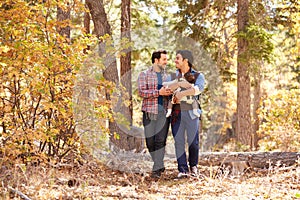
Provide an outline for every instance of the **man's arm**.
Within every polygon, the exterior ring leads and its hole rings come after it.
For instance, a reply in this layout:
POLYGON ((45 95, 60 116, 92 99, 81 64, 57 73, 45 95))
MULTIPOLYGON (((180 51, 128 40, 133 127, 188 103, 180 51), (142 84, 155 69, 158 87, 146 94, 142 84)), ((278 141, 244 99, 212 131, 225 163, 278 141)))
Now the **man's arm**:
POLYGON ((163 82, 163 86, 172 90, 173 91, 175 91, 179 86, 179 84, 177 80, 172 80, 174 81, 163 82))
POLYGON ((138 90, 139 96, 141 96, 143 98, 155 98, 159 96, 159 90, 155 89, 149 89, 147 82, 146 76, 146 72, 142 72, 139 74, 138 81, 138 90))
POLYGON ((172 94, 172 90, 168 88, 164 87, 162 87, 159 91, 157 88, 153 88, 149 89, 149 85, 147 83, 146 73, 145 72, 141 72, 138 78, 138 90, 139 96, 141 96, 143 98, 156 98, 160 95, 164 96, 168 96, 172 94))
POLYGON ((182 91, 176 93, 175 96, 179 101, 185 96, 191 96, 199 95, 204 89, 205 84, 205 80, 203 75, 201 72, 198 76, 194 86, 192 84, 188 85, 184 83, 186 85, 181 85, 186 88, 187 88, 186 90, 182 91))
POLYGON ((195 95, 195 91, 194 87, 191 87, 191 88, 178 92, 175 93, 175 96, 178 101, 181 101, 182 98, 186 96, 193 96, 195 95))

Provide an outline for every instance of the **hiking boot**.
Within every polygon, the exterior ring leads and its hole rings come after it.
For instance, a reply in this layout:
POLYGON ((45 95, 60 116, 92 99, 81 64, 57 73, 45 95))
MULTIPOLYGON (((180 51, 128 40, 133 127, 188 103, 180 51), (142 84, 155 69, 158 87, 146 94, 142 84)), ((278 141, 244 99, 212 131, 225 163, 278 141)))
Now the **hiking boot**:
POLYGON ((151 178, 160 178, 161 174, 161 170, 155 170, 157 171, 152 171, 151 178))
POLYGON ((192 166, 194 167, 191 167, 190 171, 191 169, 191 176, 196 177, 198 176, 198 171, 197 166, 192 166))
POLYGON ((186 172, 179 172, 177 177, 180 178, 187 178, 188 177, 188 173, 186 172))
POLYGON ((162 168, 158 170, 161 172, 162 174, 165 170, 165 167, 162 168))

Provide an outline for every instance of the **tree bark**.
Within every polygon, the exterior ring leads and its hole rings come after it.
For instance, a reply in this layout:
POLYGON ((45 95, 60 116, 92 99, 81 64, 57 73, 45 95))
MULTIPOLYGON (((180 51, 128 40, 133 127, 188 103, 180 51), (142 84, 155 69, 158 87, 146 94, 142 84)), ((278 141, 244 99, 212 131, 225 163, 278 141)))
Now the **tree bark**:
MULTIPOLYGON (((238 40, 238 55, 237 78, 237 135, 237 139, 241 144, 246 145, 251 148, 253 143, 252 144, 252 140, 251 133, 252 135, 251 113, 251 109, 250 86, 250 78, 248 68, 249 70, 249 64, 245 55, 248 45, 246 39, 239 37, 238 40)), ((238 0, 238 32, 244 32, 248 24, 248 10, 249 4, 248 0, 238 0)))
POLYGON ((252 137, 252 146, 256 149, 258 145, 258 135, 257 133, 259 129, 260 124, 260 120, 258 115, 258 111, 260 106, 261 98, 261 78, 260 69, 257 70, 259 71, 255 74, 254 81, 254 92, 253 97, 253 118, 254 124, 253 122, 252 137))
POLYGON ((90 13, 86 12, 84 14, 84 26, 85 32, 86 34, 90 34, 90 22, 91 18, 90 17, 90 13))
MULTIPOLYGON (((61 21, 70 20, 70 10, 69 7, 67 11, 62 10, 59 6, 57 9, 57 17, 58 21, 61 21)), ((67 27, 57 27, 59 34, 66 37, 66 38, 70 39, 70 33, 71 29, 70 26, 65 26, 67 27)))
POLYGON ((86 4, 90 11, 94 25, 94 33, 99 37, 103 36, 106 34, 111 35, 111 28, 109 23, 108 22, 107 16, 104 7, 103 0, 86 0, 86 4))
MULTIPOLYGON (((120 58, 120 80, 122 85, 126 90, 126 94, 124 94, 122 99, 126 101, 130 105, 121 103, 120 108, 121 106, 121 112, 128 121, 130 125, 129 130, 124 127, 126 134, 120 137, 126 138, 126 146, 130 147, 130 149, 135 149, 139 151, 143 150, 143 131, 136 127, 132 126, 133 109, 132 102, 132 90, 131 57, 131 47, 122 50, 123 55, 120 58)), ((122 0, 121 5, 121 40, 123 41, 127 39, 128 42, 131 42, 131 10, 130 8, 131 4, 131 0, 122 0)), ((121 139, 114 142, 121 143, 121 139)))
MULTIPOLYGON (((132 81, 131 74, 131 49, 130 47, 128 48, 123 50, 124 55, 121 56, 120 62, 121 68, 120 72, 121 78, 121 83, 126 89, 126 91, 128 95, 126 100, 129 101, 129 106, 127 106, 123 105, 123 113, 125 117, 129 120, 131 126, 132 124, 132 114, 133 110, 132 103, 132 88, 131 79, 132 81)), ((121 9, 121 39, 127 39, 129 43, 131 41, 131 37, 130 30, 131 32, 130 4, 130 0, 122 0, 121 9)))
MULTIPOLYGON (((84 22, 83 20, 84 28, 84 32, 85 34, 89 34, 91 33, 90 30, 90 23, 91 17, 89 12, 85 12, 84 15, 84 22)), ((86 53, 87 53, 88 50, 90 50, 90 46, 88 46, 83 50, 85 54, 86 53)))
MULTIPOLYGON (((136 142, 141 141, 141 137, 140 133, 131 128, 130 131, 114 120, 109 122, 109 129, 111 134, 110 137, 110 142, 116 145, 119 149, 130 150, 136 149, 136 151, 141 151, 143 148, 140 143, 136 144, 136 142), (119 137, 114 137, 115 133, 119 135, 119 137)), ((110 25, 108 21, 106 13, 104 7, 103 0, 87 0, 86 4, 90 11, 91 16, 94 23, 94 31, 98 38, 107 34, 107 35, 111 36, 112 34, 110 25)), ((117 67, 116 59, 114 55, 106 51, 106 46, 105 42, 100 40, 99 53, 100 57, 104 57, 103 62, 104 60, 105 69, 103 73, 104 78, 118 86, 119 82, 118 72, 117 67)), ((110 95, 107 91, 106 96, 107 101, 112 99, 110 95)))
POLYGON ((300 158, 300 152, 233 152, 229 153, 225 152, 216 152, 212 153, 201 153, 199 156, 199 163, 200 165, 209 166, 220 166, 223 164, 235 162, 243 162, 241 163, 247 162, 248 165, 252 168, 269 168, 270 166, 274 167, 275 166, 290 166, 296 164, 297 162, 300 158))

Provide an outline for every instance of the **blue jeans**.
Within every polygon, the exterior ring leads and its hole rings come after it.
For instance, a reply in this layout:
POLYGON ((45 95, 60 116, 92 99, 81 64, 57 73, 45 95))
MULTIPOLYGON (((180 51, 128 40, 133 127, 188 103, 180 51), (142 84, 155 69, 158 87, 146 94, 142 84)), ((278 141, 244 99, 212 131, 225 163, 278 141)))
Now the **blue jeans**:
POLYGON ((198 162, 199 150, 199 134, 198 130, 199 126, 199 118, 196 118, 192 119, 190 115, 189 111, 181 111, 177 112, 173 112, 171 118, 172 124, 171 122, 172 132, 175 142, 175 149, 179 172, 188 172, 189 170, 187 162, 187 158, 185 150, 186 140, 187 137, 188 146, 188 159, 189 165, 190 167, 197 166, 198 162), (186 138, 185 135, 186 132, 187 136, 186 138))
POLYGON ((165 115, 166 115, 165 111, 161 111, 163 112, 159 112, 156 120, 150 119, 147 115, 147 113, 143 112, 143 121, 144 131, 145 135, 146 145, 153 161, 154 162, 152 171, 156 171, 164 168, 164 162, 163 162, 165 151, 166 141, 168 133, 170 121, 165 115))

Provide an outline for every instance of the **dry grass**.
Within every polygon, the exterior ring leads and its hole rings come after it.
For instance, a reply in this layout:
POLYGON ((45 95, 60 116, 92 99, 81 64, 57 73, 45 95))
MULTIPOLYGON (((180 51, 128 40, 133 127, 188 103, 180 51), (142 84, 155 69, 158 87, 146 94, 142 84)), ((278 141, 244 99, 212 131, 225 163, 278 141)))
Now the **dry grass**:
POLYGON ((247 200, 252 199, 300 199, 300 167, 292 167, 284 169, 278 168, 256 171, 250 171, 238 177, 232 177, 226 173, 217 176, 217 168, 200 166, 201 177, 197 178, 177 179, 176 163, 168 161, 167 166, 167 170, 159 180, 154 180, 149 177, 149 174, 139 175, 112 170, 90 158, 89 162, 82 165, 78 164, 70 164, 51 166, 35 166, 15 165, 12 167, 2 165, 0 170, 1 174, 0 179, 1 183, 0 194, 0 199, 19 199, 23 198, 44 200, 55 199, 141 199, 228 199, 243 199, 247 200))

